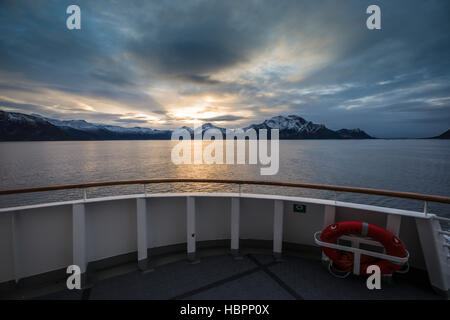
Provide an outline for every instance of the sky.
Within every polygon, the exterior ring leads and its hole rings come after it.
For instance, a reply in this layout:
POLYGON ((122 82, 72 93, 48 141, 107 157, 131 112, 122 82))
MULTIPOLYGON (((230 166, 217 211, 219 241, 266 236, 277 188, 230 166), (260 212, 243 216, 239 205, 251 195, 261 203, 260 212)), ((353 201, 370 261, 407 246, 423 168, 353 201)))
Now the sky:
POLYGON ((83 119, 90 122, 168 129, 208 122, 227 128, 238 128, 276 116, 293 114, 335 130, 343 128, 361 128, 371 135, 384 138, 423 137, 438 135, 450 128, 450 1, 399 0, 395 1, 301 1, 206 0, 102 1, 41 1, 1 0, 0 8, 0 109, 61 119, 83 119), (381 30, 369 30, 366 26, 366 8, 373 3, 381 7, 381 30), (66 26, 66 7, 76 3, 81 9, 81 30, 69 30, 66 26))

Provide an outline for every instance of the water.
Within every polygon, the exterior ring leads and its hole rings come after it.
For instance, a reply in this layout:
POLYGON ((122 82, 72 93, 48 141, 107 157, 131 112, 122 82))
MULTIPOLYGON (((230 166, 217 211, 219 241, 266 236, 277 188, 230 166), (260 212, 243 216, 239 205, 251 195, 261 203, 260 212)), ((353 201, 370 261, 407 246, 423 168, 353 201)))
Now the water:
MULTIPOLYGON (((5 189, 103 181, 157 178, 212 178, 287 181, 374 188, 450 196, 450 140, 301 140, 297 141, 280 141, 280 168, 278 174, 273 176, 261 176, 259 165, 174 165, 170 159, 171 150, 176 142, 168 141, 99 141, 77 142, 0 142, 0 189, 5 189)), ((255 186, 243 186, 242 191, 327 198, 375 205, 423 211, 423 201, 356 194, 338 193, 316 190, 255 186)), ((0 196, 0 207, 5 207, 82 198, 81 190, 71 190, 21 195, 0 196)), ((237 186, 231 185, 184 184, 149 185, 149 192, 220 191, 237 191, 237 186)), ((88 189, 88 197, 142 192, 142 186, 118 186, 114 187, 88 189)), ((429 212, 450 217, 450 205, 429 203, 429 212)))

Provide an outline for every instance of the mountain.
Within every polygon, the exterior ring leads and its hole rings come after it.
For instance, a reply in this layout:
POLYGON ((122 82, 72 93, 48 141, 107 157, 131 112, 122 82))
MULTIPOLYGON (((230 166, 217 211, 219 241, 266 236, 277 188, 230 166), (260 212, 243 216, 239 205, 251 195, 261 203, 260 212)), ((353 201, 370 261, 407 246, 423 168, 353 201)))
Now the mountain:
POLYGON ((57 127, 76 138, 84 138, 90 140, 139 140, 162 139, 170 139, 171 131, 167 130, 157 130, 148 128, 136 127, 128 128, 117 126, 85 122, 85 120, 58 120, 44 117, 34 114, 33 116, 40 118, 57 127))
POLYGON ((448 130, 441 134, 441 135, 429 138, 430 139, 450 139, 450 129, 448 130))
POLYGON ((179 132, 177 131, 187 130, 190 134, 191 138, 195 137, 194 136, 194 132, 199 134, 201 132, 202 138, 206 130, 216 130, 221 133, 223 138, 225 138, 226 132, 226 128, 221 128, 214 125, 210 123, 206 123, 198 127, 194 130, 190 127, 184 126, 178 129, 174 129, 173 132, 179 132))
POLYGON ((47 118, 35 114, 29 115, 12 112, 0 111, 0 141, 27 141, 68 140, 140 140, 163 139, 170 139, 171 135, 171 131, 167 130, 155 130, 148 128, 139 128, 141 127, 127 128, 116 126, 90 123, 83 120, 59 120, 47 118))
MULTIPOLYGON (((321 124, 315 124, 300 117, 295 115, 291 115, 287 116, 277 116, 267 120, 259 124, 254 124, 242 129, 245 131, 249 129, 255 129, 259 138, 259 129, 268 129, 268 138, 270 138, 270 129, 279 129, 279 138, 282 139, 371 139, 373 138, 360 129, 343 129, 336 131, 327 128, 321 124)), ((226 129, 218 127, 210 123, 206 123, 196 129, 197 133, 201 130, 202 134, 209 129, 215 129, 221 132, 224 138, 226 134, 226 129)), ((193 137, 194 133, 193 129, 186 127, 180 128, 188 130, 193 137)))
POLYGON ((341 129, 337 131, 336 131, 339 135, 341 139, 373 139, 373 137, 369 136, 367 133, 362 130, 358 128, 356 129, 341 129))
POLYGON ((360 129, 343 129, 336 131, 327 128, 322 124, 315 124, 300 117, 295 115, 290 115, 288 116, 277 116, 267 120, 259 124, 249 126, 246 129, 254 128, 258 133, 260 129, 279 129, 279 138, 282 139, 369 139, 373 138, 360 129))
MULTIPOLYGON (((0 141, 15 141, 64 140, 166 140, 171 139, 172 130, 161 130, 139 127, 128 128, 119 126, 91 123, 84 120, 58 120, 44 117, 36 114, 30 115, 0 110, 0 141)), ((268 129, 270 139, 270 129, 279 129, 279 139, 369 139, 373 138, 360 129, 343 129, 336 131, 327 128, 322 124, 315 124, 295 115, 288 116, 276 116, 261 123, 251 125, 243 129, 255 129, 259 137, 259 129, 268 129)), ((207 129, 217 129, 225 137, 226 129, 218 127, 210 123, 206 123, 194 130, 201 131, 203 135, 207 129)), ((193 136, 195 131, 187 126, 175 130, 185 129, 193 136)))
POLYGON ((70 133, 66 132, 44 120, 38 117, 22 114, 20 113, 6 112, 0 110, 0 141, 27 141, 50 140, 71 140, 72 136, 70 133))

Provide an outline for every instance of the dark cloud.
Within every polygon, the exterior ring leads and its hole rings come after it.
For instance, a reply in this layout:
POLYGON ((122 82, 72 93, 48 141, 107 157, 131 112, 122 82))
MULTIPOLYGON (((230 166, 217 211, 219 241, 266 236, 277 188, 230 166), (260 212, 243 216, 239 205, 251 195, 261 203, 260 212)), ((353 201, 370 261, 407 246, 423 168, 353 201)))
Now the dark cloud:
POLYGON ((217 80, 213 80, 210 76, 194 75, 183 75, 179 76, 179 80, 180 79, 187 82, 191 82, 196 84, 213 85, 220 84, 221 82, 217 80))
POLYGON ((167 75, 175 75, 180 76, 191 75, 191 79, 201 79, 221 70, 249 60, 252 54, 265 46, 270 39, 268 35, 273 27, 278 24, 287 12, 283 6, 271 1, 269 6, 261 1, 227 1, 213 0, 209 1, 165 1, 153 2, 149 6, 150 18, 140 16, 136 27, 139 31, 139 36, 127 42, 130 52, 145 68, 167 75))
POLYGON ((226 122, 240 120, 245 118, 243 117, 231 115, 225 115, 223 116, 213 117, 204 119, 205 121, 212 122, 221 121, 226 122))
POLYGON ((30 104, 17 102, 7 101, 0 99, 0 110, 18 112, 58 119, 67 120, 85 120, 93 122, 103 122, 120 120, 121 114, 93 112, 87 111, 83 109, 75 107, 62 107, 60 106, 53 108, 37 104, 30 104))
POLYGON ((119 74, 109 71, 96 71, 98 72, 93 72, 92 75, 93 77, 106 82, 112 84, 119 86, 130 86, 134 84, 134 83, 130 81, 123 75, 119 74))
POLYGON ((1 100, 0 101, 0 108, 4 108, 11 109, 27 113, 37 113, 42 112, 45 108, 42 106, 34 104, 16 102, 1 100))
POLYGON ((115 122, 129 124, 135 123, 139 123, 143 124, 148 122, 147 120, 137 119, 118 119, 114 120, 115 122))
POLYGON ((16 84, 17 83, 12 84, 4 83, 0 83, 0 91, 15 91, 33 93, 37 93, 41 92, 40 88, 34 88, 26 85, 16 84))

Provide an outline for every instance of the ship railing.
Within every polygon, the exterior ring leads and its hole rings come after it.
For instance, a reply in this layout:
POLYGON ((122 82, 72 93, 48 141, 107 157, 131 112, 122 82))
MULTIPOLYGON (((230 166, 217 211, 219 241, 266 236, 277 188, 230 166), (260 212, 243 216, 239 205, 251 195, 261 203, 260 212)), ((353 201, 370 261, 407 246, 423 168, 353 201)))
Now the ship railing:
MULTIPOLYGON (((426 217, 429 213, 428 206, 428 202, 434 202, 450 204, 450 197, 424 194, 408 192, 403 192, 388 190, 342 186, 304 183, 283 182, 273 181, 241 180, 235 179, 206 179, 184 178, 167 178, 163 179, 125 180, 117 181, 95 182, 91 183, 36 187, 5 190, 0 190, 0 195, 7 195, 28 193, 76 189, 81 189, 83 193, 83 200, 87 201, 87 189, 97 187, 132 185, 143 185, 145 198, 148 194, 147 186, 151 184, 176 183, 203 183, 226 184, 234 184, 238 186, 238 194, 242 195, 242 185, 255 185, 313 189, 330 191, 334 191, 334 200, 336 203, 337 197, 337 192, 357 193, 362 194, 383 196, 419 200, 424 201, 423 212, 426 217)), ((433 215, 433 219, 450 222, 449 218, 433 215)), ((439 231, 440 235, 450 237, 449 231, 439 231)), ((444 244, 448 247, 448 242, 445 238, 444 244)))
MULTIPOLYGON (((162 179, 131 180, 99 182, 53 186, 0 190, 0 195, 7 195, 54 191, 61 190, 78 189, 82 190, 84 202, 88 199, 87 189, 98 187, 133 185, 142 185, 145 198, 148 194, 148 185, 168 183, 198 183, 221 184, 233 184, 238 186, 239 192, 239 198, 242 194, 242 185, 274 186, 279 187, 300 188, 333 191, 335 196, 334 200, 335 206, 339 205, 336 200, 337 192, 344 192, 393 197, 424 201, 424 207, 423 214, 426 221, 419 221, 421 232, 426 233, 430 230, 434 235, 426 235, 430 240, 440 247, 450 248, 449 243, 440 237, 450 237, 450 232, 442 230, 437 220, 449 222, 449 218, 437 216, 428 212, 428 202, 434 202, 450 204, 450 197, 386 190, 329 185, 270 181, 263 181, 228 179, 204 179, 182 178, 168 178, 162 179)), ((283 210, 282 201, 275 199, 274 216, 274 253, 281 255, 283 210)), ((195 203, 193 197, 188 196, 187 207, 188 222, 187 227, 187 234, 193 234, 192 229, 195 224, 195 203)), ((145 239, 145 222, 142 230, 138 230, 138 257, 139 261, 147 259, 147 247, 145 239)), ((387 218, 387 229, 398 236, 400 229, 400 216, 390 213, 387 218)), ((232 226, 231 243, 232 250, 238 249, 239 232, 237 231, 239 226, 236 217, 232 214, 231 225, 232 226)), ((86 260, 84 247, 75 242, 74 252, 80 252, 81 261, 75 261, 77 265, 83 265, 85 270, 86 260)), ((335 211, 331 206, 326 206, 324 223, 327 225, 334 222, 335 216, 335 211)), ((188 255, 195 254, 195 239, 188 236, 187 243, 188 255)), ((441 283, 441 272, 434 272, 432 281, 438 283, 438 287, 447 288, 446 284, 441 283)), ((360 240, 351 239, 353 249, 349 249, 356 253, 364 253, 359 247, 360 240)), ((434 254, 425 254, 432 265, 440 264, 442 260, 436 258, 434 254)), ((145 212, 145 201, 137 210, 138 215, 144 222, 145 212)), ((81 213, 76 211, 77 216, 84 217, 84 208, 81 213)), ((77 234, 84 235, 84 229, 77 230, 77 234)), ((386 257, 382 255, 381 257, 393 259, 391 257, 386 257)), ((235 209, 232 204, 232 213, 235 209)), ((447 263, 449 257, 447 252, 447 259, 447 263)))
POLYGON ((305 183, 279 182, 275 181, 240 180, 232 179, 202 179, 180 178, 169 178, 165 179, 128 180, 99 182, 79 184, 72 184, 52 186, 24 188, 4 190, 0 190, 0 195, 6 195, 28 193, 51 191, 75 189, 79 189, 83 190, 83 198, 87 199, 87 189, 97 187, 115 186, 124 185, 144 185, 144 193, 147 193, 147 185, 151 184, 174 183, 204 183, 227 184, 233 184, 238 185, 240 194, 242 185, 252 185, 273 186, 324 190, 337 192, 357 193, 361 194, 385 196, 391 197, 411 199, 424 201, 424 215, 428 214, 428 202, 434 202, 450 204, 450 197, 424 194, 408 192, 403 192, 387 190, 366 188, 353 187, 329 185, 305 183))
MULTIPOLYGON (((447 261, 450 261, 450 232, 448 231, 447 231, 442 230, 438 231, 438 234, 443 237, 443 245, 447 250, 447 261)), ((450 218, 439 216, 435 216, 437 215, 433 216, 433 219, 440 220, 438 221, 450 222, 450 218)))

